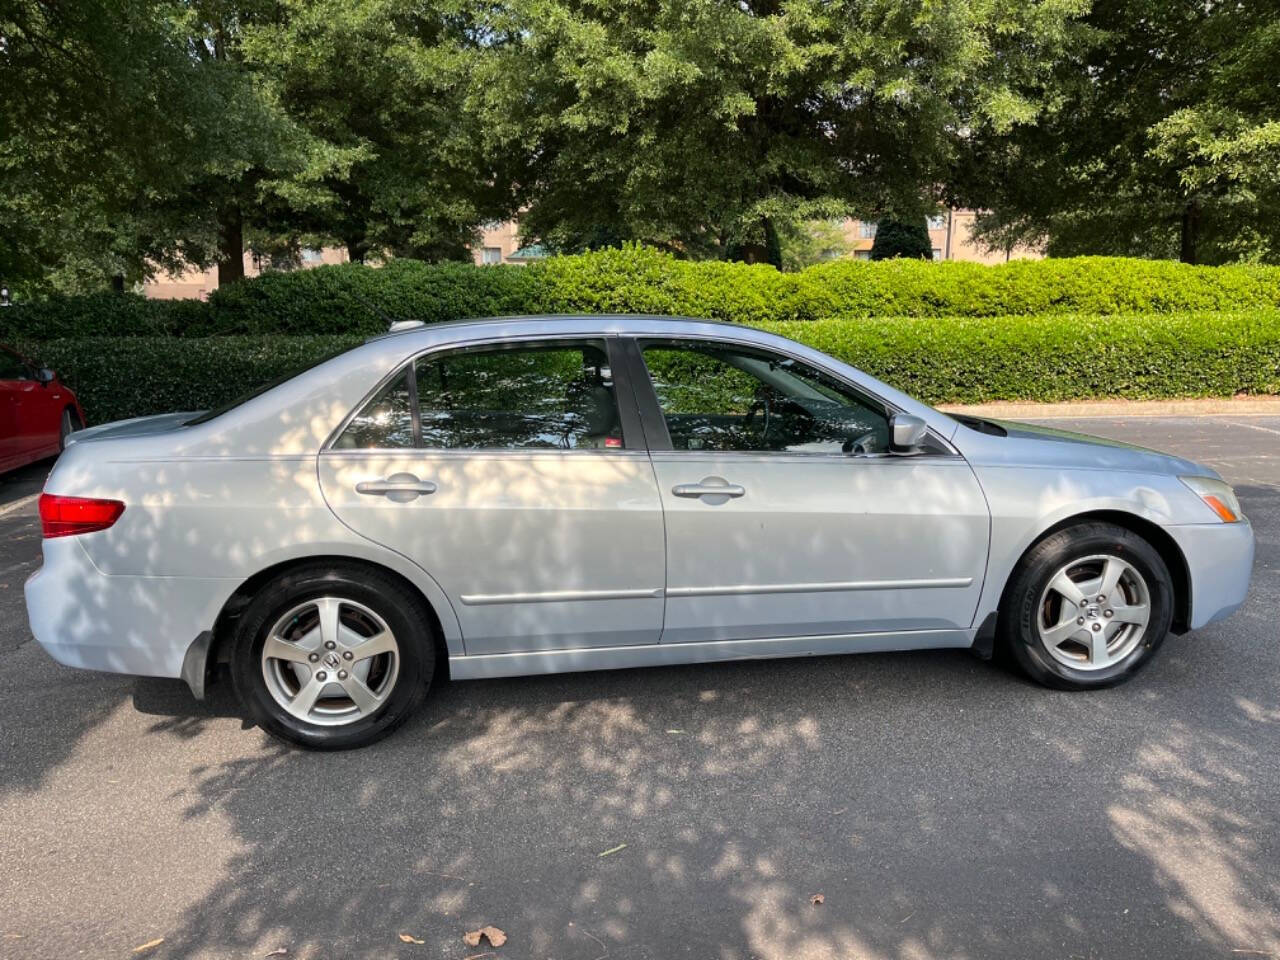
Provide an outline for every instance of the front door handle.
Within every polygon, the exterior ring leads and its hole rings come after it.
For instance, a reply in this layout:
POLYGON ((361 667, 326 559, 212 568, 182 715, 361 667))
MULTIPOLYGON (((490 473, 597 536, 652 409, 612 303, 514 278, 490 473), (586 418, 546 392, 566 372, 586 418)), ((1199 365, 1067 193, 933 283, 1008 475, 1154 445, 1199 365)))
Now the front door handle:
POLYGON ((382 480, 357 482, 355 489, 358 494, 385 496, 394 502, 408 502, 422 495, 433 494, 438 489, 436 484, 430 481, 425 481, 410 473, 396 473, 382 480))
POLYGON ((745 488, 739 485, 730 483, 721 477, 709 476, 696 483, 684 483, 675 485, 672 489, 673 496, 687 498, 701 498, 706 502, 712 504, 724 503, 731 498, 736 498, 744 496, 746 492, 745 488))

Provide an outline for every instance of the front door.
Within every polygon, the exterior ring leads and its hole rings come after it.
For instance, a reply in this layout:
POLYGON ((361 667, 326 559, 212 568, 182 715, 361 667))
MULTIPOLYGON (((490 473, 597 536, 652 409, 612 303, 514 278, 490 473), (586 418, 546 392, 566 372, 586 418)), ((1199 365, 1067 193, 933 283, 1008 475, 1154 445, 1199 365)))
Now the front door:
POLYGON ((34 416, 30 401, 32 392, 37 386, 27 365, 20 358, 0 347, 0 469, 10 469, 37 457, 38 436, 33 432, 34 416))
POLYGON ((652 438, 652 458, 666 516, 667 577, 664 643, 891 632, 968 629, 972 624, 986 562, 989 522, 985 499, 969 465, 937 438, 919 455, 891 455, 888 448, 890 408, 834 376, 784 355, 716 340, 650 340, 639 344, 654 390, 641 390, 641 404, 657 405, 649 420, 664 425, 667 437, 652 438))
POLYGON ((662 630, 664 557, 661 503, 632 402, 620 405, 613 383, 608 340, 576 339, 486 345, 427 353, 394 378, 353 419, 319 460, 323 495, 337 515, 354 530, 413 559, 438 581, 455 607, 468 655, 656 643, 662 630))

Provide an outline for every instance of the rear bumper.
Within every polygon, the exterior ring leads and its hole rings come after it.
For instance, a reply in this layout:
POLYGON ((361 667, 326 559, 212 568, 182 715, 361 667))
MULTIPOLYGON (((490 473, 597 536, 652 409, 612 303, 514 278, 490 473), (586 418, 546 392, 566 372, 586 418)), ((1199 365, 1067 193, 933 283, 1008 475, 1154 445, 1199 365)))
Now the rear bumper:
POLYGON ((1254 552, 1254 534, 1250 523, 1244 521, 1232 524, 1213 523, 1169 526, 1165 528, 1178 544, 1188 565, 1191 587, 1191 609, 1190 628, 1195 629, 1225 618, 1241 606, 1247 595, 1252 572, 1254 552))
POLYGON ((67 666, 118 673, 176 678, 183 675, 184 658, 196 635, 213 628, 217 615, 237 585, 235 580, 173 577, 105 576, 95 567, 76 536, 43 541, 44 565, 26 581, 25 596, 31 631, 38 643, 57 661, 67 666))

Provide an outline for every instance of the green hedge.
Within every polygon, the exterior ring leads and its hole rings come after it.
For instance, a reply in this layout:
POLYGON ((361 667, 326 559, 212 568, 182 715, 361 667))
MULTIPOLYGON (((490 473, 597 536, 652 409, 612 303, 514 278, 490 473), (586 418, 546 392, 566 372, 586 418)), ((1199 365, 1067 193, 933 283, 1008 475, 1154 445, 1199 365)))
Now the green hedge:
POLYGON ((362 338, 350 336, 291 336, 270 335, 179 339, 159 337, 96 337, 63 339, 39 344, 22 343, 19 347, 54 369, 75 390, 90 424, 156 413, 205 409, 219 406, 262 383, 359 342, 362 338))
POLYGON ((765 265, 682 261, 653 250, 631 247, 545 260, 527 267, 481 267, 396 260, 380 268, 348 265, 266 275, 215 291, 208 301, 147 301, 139 297, 105 295, 53 299, 0 311, 0 338, 34 340, 89 336, 197 336, 247 334, 369 334, 386 329, 385 315, 435 322, 465 317, 560 312, 609 312, 677 314, 751 324, 874 317, 983 317, 1054 314, 1123 314, 1280 308, 1280 267, 1193 267, 1173 262, 1107 258, 1019 261, 990 267, 970 263, 897 260, 874 263, 843 259, 787 275, 765 265))
MULTIPOLYGON (((1110 397, 1150 399, 1280 393, 1280 310, 1242 312, 1129 315, 1046 315, 1026 317, 892 318, 771 323, 760 325, 834 355, 928 402, 1057 401, 1110 397)), ((57 370, 77 389, 91 422, 172 410, 213 407, 262 382, 359 341, 359 335, 260 335, 181 339, 162 337, 79 338, 23 345, 57 370)))

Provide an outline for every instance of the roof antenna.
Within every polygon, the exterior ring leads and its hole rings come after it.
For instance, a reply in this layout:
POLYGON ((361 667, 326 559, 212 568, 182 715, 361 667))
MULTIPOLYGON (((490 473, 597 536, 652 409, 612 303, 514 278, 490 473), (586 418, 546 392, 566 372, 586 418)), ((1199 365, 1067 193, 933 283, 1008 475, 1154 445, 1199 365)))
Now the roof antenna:
POLYGON ((388 323, 388 332, 393 332, 420 327, 426 324, 421 320, 396 318, 354 290, 347 290, 346 292, 388 323))

